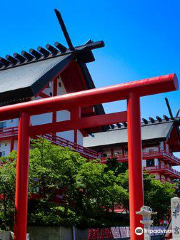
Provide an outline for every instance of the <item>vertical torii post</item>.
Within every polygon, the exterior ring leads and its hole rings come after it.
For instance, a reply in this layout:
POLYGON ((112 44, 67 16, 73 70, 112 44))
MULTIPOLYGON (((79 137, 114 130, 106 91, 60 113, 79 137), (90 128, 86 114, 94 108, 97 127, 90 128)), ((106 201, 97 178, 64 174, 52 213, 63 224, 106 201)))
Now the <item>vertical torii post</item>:
POLYGON ((20 116, 19 120, 18 143, 18 150, 16 172, 16 183, 15 204, 15 217, 14 236, 14 240, 24 240, 26 239, 27 227, 27 213, 28 191, 28 182, 29 160, 29 145, 30 141, 29 136, 29 132, 30 116, 26 113, 21 113, 20 116))
MULTIPOLYGON (((15 235, 15 240, 26 240, 27 208, 27 194, 29 155, 29 136, 51 133, 55 128, 56 132, 77 129, 86 128, 91 125, 91 127, 98 125, 99 117, 91 119, 91 117, 69 120, 63 122, 47 124, 36 126, 29 126, 29 122, 30 116, 56 111, 65 110, 71 111, 73 109, 97 105, 97 104, 111 102, 121 100, 128 100, 128 125, 129 167, 130 217, 131 238, 134 240, 141 240, 142 236, 135 235, 135 229, 140 226, 139 217, 135 214, 143 204, 143 187, 141 154, 140 111, 140 97, 166 92, 173 91, 178 89, 178 81, 175 74, 168 75, 131 82, 123 84, 119 84, 112 86, 78 92, 65 95, 59 96, 23 103, 0 107, 0 121, 16 118, 20 118, 18 140, 17 178, 16 185, 16 200, 15 235)), ((112 120, 108 123, 106 116, 101 115, 101 121, 106 118, 105 125, 112 124, 112 120)))
POLYGON ((135 228, 142 226, 141 222, 140 224, 141 216, 134 214, 144 205, 143 182, 142 157, 141 150, 141 131, 140 108, 140 97, 135 93, 130 93, 127 102, 127 106, 128 130, 128 157, 129 179, 129 198, 130 220, 130 226, 133 231, 131 231, 131 239, 142 239, 142 236, 139 236, 135 234, 135 228))

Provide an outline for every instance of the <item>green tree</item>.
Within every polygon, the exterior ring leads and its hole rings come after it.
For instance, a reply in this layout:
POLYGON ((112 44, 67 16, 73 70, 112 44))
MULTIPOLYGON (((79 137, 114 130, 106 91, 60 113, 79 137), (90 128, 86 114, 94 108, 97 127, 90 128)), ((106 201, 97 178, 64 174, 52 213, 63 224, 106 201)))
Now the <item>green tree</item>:
MULTIPOLYGON (((175 196, 175 184, 171 184, 167 182, 164 183, 158 180, 156 180, 154 176, 147 173, 143 173, 144 183, 144 205, 149 206, 154 210, 152 211, 157 212, 157 215, 154 215, 154 224, 160 225, 159 224, 160 220, 164 219, 166 217, 170 210, 170 202, 171 198, 175 196)), ((118 176, 119 180, 120 183, 123 188, 127 189, 129 188, 128 184, 129 182, 128 171, 125 172, 125 173, 120 176, 118 176)), ((126 208, 128 208, 128 204, 129 203, 125 202, 123 203, 126 208)))
POLYGON ((170 212, 170 201, 172 197, 175 197, 175 183, 173 186, 172 184, 167 182, 163 183, 160 181, 155 179, 154 176, 148 174, 144 174, 144 181, 145 201, 145 205, 149 206, 154 210, 152 211, 157 212, 157 215, 154 215, 154 224, 159 225, 160 221, 161 220, 165 219, 165 218, 170 212))
POLYGON ((15 181, 16 171, 15 169, 16 165, 16 161, 11 161, 15 158, 16 154, 14 151, 12 154, 11 152, 11 160, 9 160, 9 158, 5 158, 5 157, 1 159, 2 165, 0 168, 0 228, 5 229, 3 230, 8 230, 12 229, 13 225, 14 211, 15 189, 15 181))
POLYGON ((117 177, 120 173, 122 173, 126 172, 127 169, 128 171, 128 163, 126 162, 118 162, 117 158, 108 158, 106 162, 107 167, 106 169, 107 171, 112 170, 117 177))
MULTIPOLYGON (((117 224, 124 224, 122 221, 118 223, 114 213, 114 203, 122 205, 128 210, 129 206, 128 199, 128 173, 116 160, 112 160, 109 164, 102 164, 97 160, 93 160, 89 161, 70 149, 57 146, 52 144, 46 140, 40 138, 32 142, 30 151, 29 184, 28 223, 38 225, 55 225, 89 227, 111 226, 117 224)), ((12 229, 13 224, 14 206, 14 199, 16 167, 16 152, 12 152, 9 157, 1 159, 5 163, 0 168, 0 228, 5 229, 12 229)), ((153 210, 159 212, 156 217, 156 221, 163 218, 169 209, 170 203, 170 198, 174 196, 174 186, 168 183, 163 183, 154 179, 152 175, 144 174, 145 205, 150 206, 153 210)))
POLYGON ((71 210, 74 203, 74 197, 77 193, 78 189, 75 188, 76 176, 78 172, 81 167, 87 160, 77 153, 67 148, 60 147, 52 144, 46 140, 40 139, 33 142, 31 151, 30 152, 30 158, 29 181, 30 183, 29 194, 36 193, 37 189, 41 197, 40 200, 33 200, 29 201, 29 221, 32 225, 37 223, 44 225, 48 224, 57 225, 63 221, 63 225, 71 225, 75 220, 75 213, 71 210), (62 198, 59 204, 54 203, 57 199, 58 188, 64 190, 60 197, 62 198))
POLYGON ((116 183, 116 178, 113 171, 107 171, 107 166, 102 164, 98 161, 88 161, 79 154, 69 149, 53 145, 49 142, 42 139, 34 142, 33 148, 30 153, 30 183, 31 189, 41 189, 41 194, 43 194, 43 199, 36 202, 37 205, 34 212, 32 212, 32 206, 29 213, 31 223, 41 222, 43 225, 47 223, 58 224, 63 223, 63 225, 70 225, 75 224, 82 227, 93 226, 104 222, 104 220, 108 213, 110 208, 113 209, 115 202, 119 202, 123 197, 127 197, 127 192, 121 186, 116 183), (58 211, 57 212, 57 207, 52 204, 52 198, 56 193, 57 189, 64 189, 63 200, 59 206, 58 211), (47 215, 54 215, 53 219, 47 215))
POLYGON ((96 161, 91 161, 85 163, 80 170, 77 175, 77 179, 76 184, 77 188, 82 190, 81 207, 79 208, 81 216, 86 216, 90 220, 96 222, 96 218, 101 216, 102 220, 101 223, 106 222, 104 218, 110 217, 109 210, 111 209, 112 212, 114 212, 114 204, 117 203, 122 204, 123 200, 128 198, 127 190, 122 188, 119 184, 115 175, 113 171, 106 171, 107 166, 96 161))
MULTIPOLYGON (((30 154, 29 179, 29 201, 28 220, 29 224, 52 225, 61 225, 68 226, 77 225, 82 227, 102 225, 107 217, 109 209, 113 209, 114 203, 120 201, 123 197, 127 196, 127 191, 117 184, 115 174, 111 171, 107 171, 107 166, 101 164, 98 160, 89 162, 78 153, 73 151, 69 148, 65 148, 53 145, 45 139, 34 140, 31 146, 30 154)), ((14 209, 15 166, 16 161, 8 161, 6 157, 7 163, 2 166, 0 173, 3 182, 5 179, 3 174, 3 170, 8 176, 6 183, 8 187, 3 183, 5 189, 12 188, 9 193, 12 210, 14 209)), ((7 214, 6 218, 7 222, 11 220, 11 227, 13 224, 13 217, 9 218, 7 214)), ((16 153, 14 152, 10 159, 16 158, 16 153)), ((0 188, 0 194, 3 194, 3 188, 0 188)))

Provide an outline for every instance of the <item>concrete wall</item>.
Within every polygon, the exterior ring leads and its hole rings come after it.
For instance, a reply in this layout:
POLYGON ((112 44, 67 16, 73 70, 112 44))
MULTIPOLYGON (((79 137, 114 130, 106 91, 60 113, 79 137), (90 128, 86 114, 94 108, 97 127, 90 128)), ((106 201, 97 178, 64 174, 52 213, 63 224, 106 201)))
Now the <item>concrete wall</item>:
POLYGON ((87 240, 88 234, 88 229, 86 230, 82 230, 75 228, 75 239, 73 239, 73 230, 72 228, 58 227, 42 227, 32 226, 28 228, 28 232, 30 236, 30 240, 69 240, 87 240))
POLYGON ((75 240, 87 240, 88 238, 88 229, 82 230, 75 228, 75 240))
POLYGON ((0 240, 13 240, 13 233, 9 231, 4 231, 0 232, 0 240))

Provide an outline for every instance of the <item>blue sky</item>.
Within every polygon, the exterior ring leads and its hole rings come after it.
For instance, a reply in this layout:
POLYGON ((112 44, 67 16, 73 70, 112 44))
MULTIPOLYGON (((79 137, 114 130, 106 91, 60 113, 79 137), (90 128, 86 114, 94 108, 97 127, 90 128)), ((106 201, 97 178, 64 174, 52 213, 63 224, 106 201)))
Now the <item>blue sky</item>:
MULTIPOLYGON (((164 1, 160 0, 139 0, 135 1, 131 0, 92 0, 88 2, 81 0, 72 1, 58 0, 45 1, 39 0, 24 1, 20 0, 14 1, 1 2, 0 14, 1 18, 0 43, 0 55, 3 56, 24 50, 38 47, 39 45, 43 46, 47 43, 52 43, 59 41, 65 44, 65 41, 58 24, 53 9, 58 8, 61 12, 65 21, 74 45, 84 44, 88 39, 105 41, 106 47, 95 51, 94 52, 97 61, 88 65, 96 85, 98 87, 131 81, 144 78, 167 74, 175 72, 180 77, 180 6, 180 0, 168 0, 164 1)), ((142 116, 145 117, 168 114, 164 99, 165 96, 169 98, 174 114, 180 106, 180 91, 163 94, 142 98, 141 102, 142 106, 142 116)), ((126 102, 117 102, 116 103, 106 104, 105 108, 107 112, 117 111, 126 109, 126 102)))

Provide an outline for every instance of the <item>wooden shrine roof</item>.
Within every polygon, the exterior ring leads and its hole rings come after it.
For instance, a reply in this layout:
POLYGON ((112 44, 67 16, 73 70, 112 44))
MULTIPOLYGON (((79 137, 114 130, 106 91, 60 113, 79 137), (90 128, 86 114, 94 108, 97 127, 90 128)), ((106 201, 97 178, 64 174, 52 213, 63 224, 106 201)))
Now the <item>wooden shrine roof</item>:
POLYGON ((90 40, 86 44, 77 47, 72 51, 68 49, 64 46, 57 42, 56 41, 55 46, 47 44, 46 48, 40 47, 36 50, 30 48, 29 52, 22 51, 20 55, 16 53, 12 56, 7 55, 5 58, 0 57, 0 101, 1 105, 5 105, 11 103, 22 101, 36 95, 40 91, 52 80, 67 67, 69 63, 73 60, 77 61, 80 67, 88 89, 94 87, 94 84, 90 75, 87 68, 86 63, 91 62, 95 60, 93 55, 92 50, 104 46, 104 41, 94 42, 90 40))
MULTIPOLYGON (((121 127, 114 127, 114 129, 111 129, 105 132, 92 133, 94 137, 84 137, 84 147, 91 147, 106 146, 116 144, 123 144, 128 142, 127 130, 127 126, 121 125, 121 127)), ((159 140, 167 140, 170 136, 171 133, 174 126, 174 120, 170 119, 169 120, 161 119, 161 121, 157 120, 152 121, 154 122, 148 121, 146 123, 142 122, 141 127, 141 131, 142 141, 159 140)), ((177 138, 176 141, 178 141, 177 138)))

